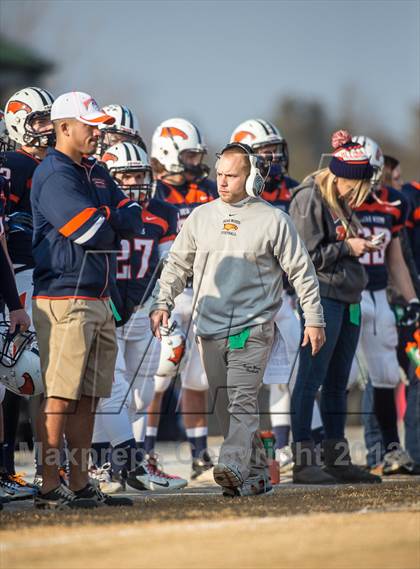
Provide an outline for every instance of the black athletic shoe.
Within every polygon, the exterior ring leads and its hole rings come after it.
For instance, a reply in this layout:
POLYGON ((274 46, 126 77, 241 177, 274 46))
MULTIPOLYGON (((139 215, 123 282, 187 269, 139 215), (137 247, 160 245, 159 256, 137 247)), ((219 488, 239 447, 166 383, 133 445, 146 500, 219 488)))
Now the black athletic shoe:
POLYGON ((347 465, 337 466, 325 466, 324 471, 335 478, 338 482, 348 484, 377 484, 382 482, 381 477, 370 473, 363 468, 352 464, 347 465))
POLYGON ((204 473, 212 469, 214 466, 209 455, 207 453, 201 458, 197 458, 193 459, 192 465, 191 480, 194 480, 200 477, 204 473))
POLYGON ((55 509, 60 510, 80 508, 88 509, 97 507, 99 505, 95 500, 83 497, 79 497, 66 486, 62 484, 61 485, 47 493, 44 494, 40 492, 34 497, 34 507, 40 509, 55 509))
POLYGON ((90 483, 88 483, 84 488, 75 492, 76 497, 79 499, 87 499, 91 500, 95 502, 97 506, 133 506, 133 501, 129 498, 123 497, 111 496, 102 492, 100 488, 90 483))

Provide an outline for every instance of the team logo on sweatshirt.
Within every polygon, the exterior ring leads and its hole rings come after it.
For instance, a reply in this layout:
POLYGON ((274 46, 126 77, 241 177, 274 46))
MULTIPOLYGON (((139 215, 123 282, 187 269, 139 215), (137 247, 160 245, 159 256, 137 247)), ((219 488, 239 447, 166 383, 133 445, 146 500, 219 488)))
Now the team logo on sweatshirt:
POLYGON ((228 222, 230 223, 224 223, 223 229, 226 231, 236 231, 238 230, 238 226, 236 224, 232 223, 228 222))
POLYGON ((224 219, 223 222, 223 227, 221 233, 224 234, 236 236, 236 232, 238 231, 240 223, 240 221, 235 219, 224 219))

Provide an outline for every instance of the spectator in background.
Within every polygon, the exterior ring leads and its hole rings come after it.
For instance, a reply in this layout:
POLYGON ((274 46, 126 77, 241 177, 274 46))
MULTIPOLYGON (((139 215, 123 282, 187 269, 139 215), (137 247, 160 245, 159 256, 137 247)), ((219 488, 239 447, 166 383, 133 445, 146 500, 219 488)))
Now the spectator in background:
POLYGON ((401 173, 400 163, 397 159, 393 157, 388 155, 384 155, 384 167, 383 176, 382 180, 384 185, 390 186, 399 191, 402 189, 403 181, 401 173))
POLYGON ((326 322, 326 342, 322 350, 314 358, 307 347, 301 350, 299 367, 291 402, 294 463, 293 476, 294 483, 315 484, 345 482, 353 483, 358 482, 369 483, 381 481, 380 477, 374 476, 351 463, 349 448, 345 436, 346 408, 346 387, 360 332, 360 306, 361 294, 367 283, 366 274, 358 259, 364 253, 376 250, 376 246, 368 239, 362 238, 361 226, 350 209, 363 203, 370 189, 370 181, 373 171, 362 145, 351 141, 350 135, 345 131, 339 131, 333 135, 332 142, 334 150, 329 166, 310 175, 293 192, 290 213, 313 261, 320 284, 320 294, 326 322), (311 432, 311 424, 314 401, 321 386, 321 412, 326 438, 323 442, 325 463, 325 471, 317 463, 311 432))

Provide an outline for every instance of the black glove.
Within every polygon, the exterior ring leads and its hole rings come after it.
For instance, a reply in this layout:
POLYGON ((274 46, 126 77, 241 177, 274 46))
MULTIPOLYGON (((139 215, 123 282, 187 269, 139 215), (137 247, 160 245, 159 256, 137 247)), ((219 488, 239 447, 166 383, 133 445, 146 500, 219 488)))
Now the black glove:
POLYGON ((33 232, 33 222, 32 215, 25 212, 18 211, 9 215, 6 219, 7 228, 9 233, 22 232, 31 236, 33 232))
POLYGON ((404 316, 401 321, 401 325, 408 326, 419 322, 420 318, 420 302, 417 300, 410 302, 405 308, 404 316))

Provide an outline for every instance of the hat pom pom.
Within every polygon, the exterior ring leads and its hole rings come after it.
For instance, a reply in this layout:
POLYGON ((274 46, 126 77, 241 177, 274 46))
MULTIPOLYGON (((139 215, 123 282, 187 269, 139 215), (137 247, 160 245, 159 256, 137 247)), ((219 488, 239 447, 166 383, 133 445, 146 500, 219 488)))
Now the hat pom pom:
POLYGON ((339 130, 335 132, 334 132, 331 139, 331 143, 334 150, 341 147, 342 146, 349 142, 351 142, 351 136, 347 130, 339 130))

